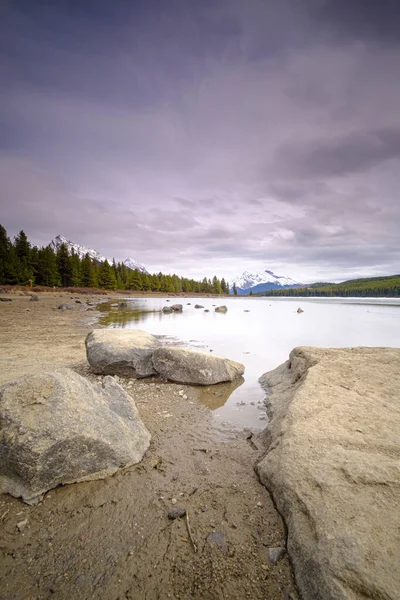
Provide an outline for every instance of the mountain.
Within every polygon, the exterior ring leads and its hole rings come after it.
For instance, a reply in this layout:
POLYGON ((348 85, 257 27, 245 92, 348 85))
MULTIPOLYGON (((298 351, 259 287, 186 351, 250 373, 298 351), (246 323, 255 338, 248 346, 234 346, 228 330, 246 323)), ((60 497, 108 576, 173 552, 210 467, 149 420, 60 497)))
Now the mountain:
MULTIPOLYGON (((56 253, 62 244, 66 245, 70 254, 74 253, 78 255, 80 259, 83 259, 87 253, 90 257, 90 258, 98 263, 108 260, 109 264, 112 264, 112 258, 111 260, 105 257, 95 250, 73 242, 61 235, 57 235, 51 242, 50 245, 56 253)), ((126 267, 132 270, 136 269, 143 273, 149 274, 145 267, 130 257, 129 257, 123 261, 126 267)))
POLYGON ((129 257, 123 261, 123 264, 129 269, 133 270, 137 269, 139 271, 143 273, 148 274, 148 272, 146 268, 141 264, 136 261, 131 257, 129 257))
POLYGON ((242 275, 235 278, 231 281, 231 291, 234 283, 238 293, 240 295, 252 293, 262 292, 268 290, 282 289, 287 288, 300 287, 302 284, 288 277, 276 275, 272 271, 267 270, 252 274, 246 271, 242 275))

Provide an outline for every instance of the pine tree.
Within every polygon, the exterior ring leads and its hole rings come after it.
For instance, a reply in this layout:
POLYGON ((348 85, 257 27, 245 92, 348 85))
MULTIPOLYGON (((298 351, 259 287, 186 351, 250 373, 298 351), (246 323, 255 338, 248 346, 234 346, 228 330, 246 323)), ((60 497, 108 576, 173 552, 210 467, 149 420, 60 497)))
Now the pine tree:
POLYGON ((100 264, 99 273, 99 286, 104 289, 111 290, 116 289, 116 279, 115 274, 112 268, 109 264, 107 260, 100 264))
POLYGON ((69 285, 73 287, 81 287, 81 263, 80 259, 78 255, 73 252, 71 258, 70 256, 71 272, 70 281, 69 285))
POLYGON ((236 297, 237 295, 237 291, 235 283, 233 285, 233 293, 236 297))
POLYGON ((41 248, 38 252, 38 257, 37 268, 35 277, 35 281, 38 285, 49 286, 59 286, 61 282, 58 270, 56 256, 51 246, 47 246, 46 248, 41 248))
POLYGON ((67 247, 65 243, 62 243, 59 248, 57 254, 57 264, 61 281, 61 285, 64 287, 69 287, 71 284, 72 267, 67 247))

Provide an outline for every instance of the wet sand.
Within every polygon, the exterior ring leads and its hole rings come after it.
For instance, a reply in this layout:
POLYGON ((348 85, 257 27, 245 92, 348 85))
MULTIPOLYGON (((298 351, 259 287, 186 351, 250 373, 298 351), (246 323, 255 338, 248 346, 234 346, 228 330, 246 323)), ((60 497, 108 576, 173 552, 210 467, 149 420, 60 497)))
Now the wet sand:
MULTIPOLYGON (((152 435, 151 448, 142 462, 105 480, 71 485, 51 490, 40 504, 32 507, 6 495, 0 495, 0 597, 6 600, 92 598, 105 600, 250 598, 271 600, 297 598, 287 555, 274 566, 269 561, 268 548, 285 545, 285 528, 267 492, 254 474, 254 465, 264 449, 245 432, 215 425, 209 410, 199 403, 198 389, 192 387, 162 383, 156 380, 121 380, 122 384, 134 398, 141 416, 152 435), (168 520, 167 513, 174 506, 187 509, 195 548, 190 538, 185 519, 168 520), (27 523, 21 532, 16 525, 26 519, 27 523), (185 400, 178 394, 183 390, 189 399, 185 400)), ((20 376, 67 366, 94 381, 85 359, 84 339, 87 333, 98 325, 96 309, 86 312, 86 295, 41 293, 39 302, 30 302, 28 296, 4 296, 13 298, 12 302, 0 303, 0 385, 20 376), (56 308, 61 302, 75 305, 73 310, 61 311, 56 308)))

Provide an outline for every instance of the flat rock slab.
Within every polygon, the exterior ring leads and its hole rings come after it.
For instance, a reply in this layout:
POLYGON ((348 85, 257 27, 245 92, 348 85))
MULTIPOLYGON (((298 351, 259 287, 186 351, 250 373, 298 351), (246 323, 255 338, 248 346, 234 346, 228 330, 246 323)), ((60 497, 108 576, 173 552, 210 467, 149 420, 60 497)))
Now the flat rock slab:
POLYGON ((69 369, 61 369, 53 373, 25 377, 0 387, 0 491, 22 498, 25 502, 34 503, 43 493, 57 485, 104 478, 115 473, 118 469, 139 463, 149 446, 150 435, 140 418, 133 400, 112 377, 104 377, 103 385, 92 383, 69 369))
POLYGON ((271 393, 267 397, 271 420, 263 435, 269 447, 265 456, 258 465, 259 478, 272 493, 274 500, 288 527, 288 551, 292 559, 297 583, 304 600, 354 600, 377 599, 394 600, 399 598, 400 582, 399 558, 400 554, 399 512, 400 498, 400 349, 384 348, 325 349, 300 347, 293 350, 287 363, 262 377, 259 382, 271 393))
POLYGON ((138 330, 110 329, 99 329, 91 332, 86 339, 86 352, 88 361, 93 371, 98 374, 105 374, 139 378, 154 375, 156 372, 153 366, 152 353, 160 344, 156 337, 144 331, 138 330))
POLYGON ((200 385, 210 385, 225 382, 229 382, 241 377, 244 373, 245 367, 240 363, 216 356, 207 354, 200 352, 173 347, 162 346, 154 350, 153 357, 153 364, 156 371, 163 377, 171 381, 182 383, 200 385))

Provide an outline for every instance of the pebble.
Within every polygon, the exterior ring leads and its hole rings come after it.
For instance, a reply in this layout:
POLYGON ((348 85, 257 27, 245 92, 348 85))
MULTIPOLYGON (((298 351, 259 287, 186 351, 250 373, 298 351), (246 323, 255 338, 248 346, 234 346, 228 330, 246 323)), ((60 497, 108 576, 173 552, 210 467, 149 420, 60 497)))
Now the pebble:
POLYGON ((170 520, 174 520, 178 518, 184 517, 186 514, 186 509, 182 507, 176 507, 174 508, 173 508, 168 511, 168 517, 170 520))
POLYGON ((260 508, 262 508, 263 504, 259 501, 260 502, 257 502, 256 506, 260 508))
POLYGON ((177 499, 176 498, 172 498, 171 501, 171 502, 174 506, 177 502, 177 499))
POLYGON ((284 547, 270 547, 268 550, 269 557, 270 563, 275 566, 284 555, 286 551, 284 547))
POLYGON ((28 523, 28 519, 26 519, 16 524, 17 527, 20 532, 24 532, 23 531, 28 523))

